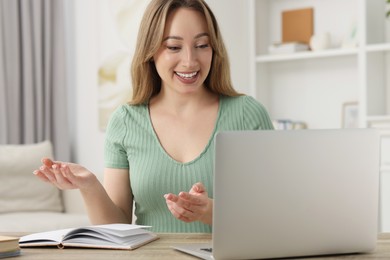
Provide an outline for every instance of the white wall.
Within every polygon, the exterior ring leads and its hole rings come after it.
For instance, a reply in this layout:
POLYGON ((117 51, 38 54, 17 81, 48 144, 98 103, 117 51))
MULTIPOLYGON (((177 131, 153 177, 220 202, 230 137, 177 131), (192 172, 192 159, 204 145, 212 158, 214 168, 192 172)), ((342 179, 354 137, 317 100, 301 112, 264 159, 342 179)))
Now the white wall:
POLYGON ((234 87, 239 91, 248 94, 250 90, 250 75, 249 71, 250 63, 249 22, 249 1, 225 0, 206 0, 216 17, 226 46, 229 54, 232 79, 234 87))
MULTIPOLYGON (((104 140, 104 132, 99 131, 98 104, 98 90, 97 73, 100 54, 103 48, 107 48, 106 44, 96 42, 99 37, 101 20, 98 15, 99 9, 104 5, 106 0, 89 0, 79 1, 73 0, 68 2, 69 15, 73 16, 67 24, 71 27, 68 33, 74 32, 75 37, 68 42, 75 47, 70 49, 70 56, 73 52, 74 57, 70 57, 69 72, 70 77, 69 88, 75 91, 70 94, 69 104, 71 112, 70 123, 72 128, 74 161, 80 163, 101 177, 104 166, 103 150, 104 140)), ((248 1, 224 0, 207 0, 219 23, 229 54, 233 83, 237 90, 249 94, 249 40, 248 1)))
POLYGON ((69 102, 70 107, 73 113, 71 116, 73 148, 74 161, 82 164, 99 175, 102 171, 103 167, 103 147, 104 133, 100 132, 98 128, 98 109, 97 105, 98 100, 97 73, 97 59, 98 49, 96 43, 96 37, 98 28, 96 27, 97 17, 97 5, 98 1, 88 0, 83 1, 73 1, 74 23, 74 39, 73 60, 70 66, 72 76, 74 76, 70 88, 74 91, 69 102))

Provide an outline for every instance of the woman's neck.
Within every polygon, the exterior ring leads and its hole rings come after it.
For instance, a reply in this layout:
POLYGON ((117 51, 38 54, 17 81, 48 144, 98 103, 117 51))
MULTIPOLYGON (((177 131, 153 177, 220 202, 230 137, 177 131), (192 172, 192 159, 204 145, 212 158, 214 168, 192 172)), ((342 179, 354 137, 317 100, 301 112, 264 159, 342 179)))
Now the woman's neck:
POLYGON ((151 99, 149 106, 152 108, 157 108, 166 112, 174 114, 185 114, 195 112, 204 107, 219 101, 218 100, 218 95, 209 91, 205 88, 201 89, 203 90, 195 93, 186 94, 168 93, 162 89, 160 93, 151 99))

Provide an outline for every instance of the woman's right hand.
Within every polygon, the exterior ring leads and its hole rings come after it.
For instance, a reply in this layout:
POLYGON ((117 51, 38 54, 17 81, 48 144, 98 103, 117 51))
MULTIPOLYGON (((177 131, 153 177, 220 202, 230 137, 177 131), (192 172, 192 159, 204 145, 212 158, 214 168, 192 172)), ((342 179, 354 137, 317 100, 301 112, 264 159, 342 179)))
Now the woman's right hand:
POLYGON ((84 167, 80 165, 72 163, 66 163, 57 161, 53 161, 48 158, 42 158, 42 166, 38 169, 33 172, 37 177, 43 181, 50 183, 62 190, 67 189, 78 189, 86 191, 93 187, 97 180, 96 176, 91 172, 84 167))

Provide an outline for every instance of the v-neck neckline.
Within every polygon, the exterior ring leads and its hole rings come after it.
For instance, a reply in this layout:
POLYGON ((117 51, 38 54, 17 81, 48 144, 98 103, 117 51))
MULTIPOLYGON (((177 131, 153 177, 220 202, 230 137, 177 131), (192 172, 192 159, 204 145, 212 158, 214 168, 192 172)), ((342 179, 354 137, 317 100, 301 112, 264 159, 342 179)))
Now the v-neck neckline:
POLYGON ((220 121, 221 112, 223 104, 223 99, 221 95, 218 98, 218 111, 213 130, 211 134, 207 143, 200 154, 199 154, 193 159, 187 162, 181 162, 173 158, 165 149, 161 143, 156 132, 151 119, 149 103, 147 104, 146 105, 147 114, 149 125, 153 133, 153 136, 155 140, 158 144, 160 150, 164 155, 167 158, 177 164, 183 166, 192 164, 201 159, 204 154, 206 153, 214 139, 215 133, 216 135, 219 119, 220 121))

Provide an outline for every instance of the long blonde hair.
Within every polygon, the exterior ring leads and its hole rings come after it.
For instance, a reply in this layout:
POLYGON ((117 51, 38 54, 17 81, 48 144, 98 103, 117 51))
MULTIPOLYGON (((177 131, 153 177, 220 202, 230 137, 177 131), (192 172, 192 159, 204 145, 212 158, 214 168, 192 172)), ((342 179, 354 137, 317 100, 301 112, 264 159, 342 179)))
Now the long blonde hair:
POLYGON ((215 16, 207 4, 202 0, 152 0, 145 12, 140 25, 135 52, 132 63, 131 71, 133 90, 133 99, 128 103, 136 105, 149 103, 150 98, 158 94, 161 88, 161 79, 158 74, 155 65, 153 61, 153 57, 160 47, 162 43, 166 20, 169 14, 174 10, 180 8, 189 8, 198 11, 204 15, 208 28, 210 36, 210 44, 213 50, 213 56, 210 71, 205 81, 206 88, 215 93, 228 96, 236 96, 240 94, 234 90, 231 82, 229 61, 227 53, 215 16))

